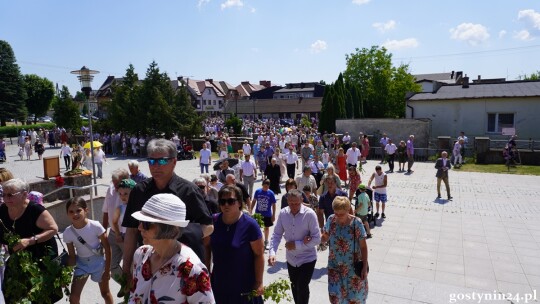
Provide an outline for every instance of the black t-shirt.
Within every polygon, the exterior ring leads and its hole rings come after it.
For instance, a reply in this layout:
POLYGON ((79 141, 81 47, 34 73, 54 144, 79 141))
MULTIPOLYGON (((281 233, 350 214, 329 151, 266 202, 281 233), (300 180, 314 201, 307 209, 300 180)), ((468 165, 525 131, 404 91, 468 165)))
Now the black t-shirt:
POLYGON ((247 203, 247 201, 250 197, 249 193, 247 189, 244 184, 236 182, 235 185, 236 186, 241 189, 242 195, 242 201, 245 203, 247 203))
MULTIPOLYGON (((17 220, 14 221, 9 217, 7 205, 0 206, 0 218, 8 230, 14 232, 19 235, 20 238, 30 238, 43 232, 44 230, 36 226, 36 223, 40 215, 46 210, 44 206, 31 202, 30 202, 24 212, 17 220)), ((58 249, 54 237, 44 242, 41 240, 38 244, 29 246, 26 250, 32 253, 33 258, 36 259, 43 257, 49 253, 51 257, 56 257, 58 254, 58 249)), ((4 231, 3 227, 0 227, 0 243, 7 244, 7 243, 4 239, 4 231)))
MULTIPOLYGON (((140 211, 148 199, 150 199, 153 195, 163 193, 170 193, 176 195, 183 201, 186 206, 186 220, 190 221, 179 240, 188 246, 203 260, 204 258, 204 249, 202 241, 203 233, 200 225, 212 225, 212 219, 202 194, 195 184, 174 174, 166 188, 160 191, 156 186, 153 178, 149 178, 137 184, 130 194, 123 221, 121 226, 129 228, 137 228, 140 222, 131 216, 135 212, 140 211)), ((139 242, 141 243, 140 233, 139 235, 139 242)))

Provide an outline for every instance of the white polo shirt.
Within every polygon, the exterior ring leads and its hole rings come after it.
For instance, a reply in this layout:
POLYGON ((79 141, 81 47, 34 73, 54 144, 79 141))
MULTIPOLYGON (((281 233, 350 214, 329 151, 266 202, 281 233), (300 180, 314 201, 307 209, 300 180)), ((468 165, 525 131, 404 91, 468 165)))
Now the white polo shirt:
POLYGON ((286 162, 288 165, 293 164, 295 164, 297 162, 298 158, 297 154, 294 152, 290 153, 289 152, 286 156, 286 162))
POLYGON ((353 150, 352 146, 351 148, 348 149, 346 153, 347 157, 347 163, 350 164, 357 164, 359 158, 361 154, 360 149, 357 148, 353 150))

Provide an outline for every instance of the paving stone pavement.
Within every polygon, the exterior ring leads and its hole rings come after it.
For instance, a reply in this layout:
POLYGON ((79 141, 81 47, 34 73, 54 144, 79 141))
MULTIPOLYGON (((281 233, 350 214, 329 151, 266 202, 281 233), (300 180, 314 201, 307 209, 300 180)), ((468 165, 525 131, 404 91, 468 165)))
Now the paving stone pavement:
MULTIPOLYGON (((388 173, 388 201, 385 221, 380 218, 372 232, 374 237, 368 241, 370 271, 368 303, 524 303, 527 295, 539 297, 540 281, 540 177, 503 174, 471 173, 450 170, 450 183, 453 200, 436 199, 436 184, 434 164, 416 162, 412 174, 388 173), (509 293, 520 299, 494 301, 509 293)), ((8 162, 0 165, 9 169, 17 176, 30 181, 43 175, 42 163, 38 161, 18 161, 16 146, 7 145, 8 162)), ((326 270, 328 251, 320 253, 310 287, 311 293, 311 303, 328 303, 326 270)), ((284 247, 281 243, 277 266, 265 268, 264 282, 268 283, 278 278, 287 278, 284 247)), ((176 171, 178 175, 191 180, 199 175, 198 162, 194 160, 177 162, 176 171)), ((82 303, 102 303, 97 284, 89 281, 84 290, 82 303)), ((103 166, 104 176, 108 177, 115 168, 128 166, 125 158, 108 157, 108 165, 103 166)), ((361 178, 366 183, 378 162, 368 160, 361 178)), ((45 156, 59 155, 59 149, 46 149, 45 156)), ((148 165, 140 158, 142 171, 148 173, 148 165)), ((111 281, 111 289, 115 295, 118 290, 118 285, 111 281)), ((97 183, 109 183, 108 178, 97 183)), ((103 195, 106 189, 100 189, 99 193, 103 195)), ((260 178, 255 185, 260 187, 260 178)))

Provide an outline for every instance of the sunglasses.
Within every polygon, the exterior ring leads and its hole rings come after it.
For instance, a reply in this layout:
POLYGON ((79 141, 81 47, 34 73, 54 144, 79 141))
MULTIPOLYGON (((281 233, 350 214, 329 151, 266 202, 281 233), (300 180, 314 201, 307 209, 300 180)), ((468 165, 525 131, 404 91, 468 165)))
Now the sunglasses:
POLYGON ((11 198, 22 193, 24 191, 18 191, 20 192, 10 193, 4 193, 2 196, 2 197, 7 198, 11 198))
POLYGON ((163 158, 147 158, 147 160, 150 166, 152 166, 156 165, 156 162, 159 166, 163 166, 169 164, 170 160, 174 158, 169 157, 165 157, 163 158))
POLYGON ((237 201, 237 199, 235 198, 230 198, 226 199, 219 199, 218 201, 219 205, 223 206, 223 205, 227 204, 230 205, 234 205, 237 201))
POLYGON ((146 230, 150 230, 152 224, 153 224, 152 222, 140 221, 141 224, 143 229, 146 230))
POLYGON ((206 186, 204 185, 197 185, 198 188, 202 190, 205 190, 206 188, 206 186))

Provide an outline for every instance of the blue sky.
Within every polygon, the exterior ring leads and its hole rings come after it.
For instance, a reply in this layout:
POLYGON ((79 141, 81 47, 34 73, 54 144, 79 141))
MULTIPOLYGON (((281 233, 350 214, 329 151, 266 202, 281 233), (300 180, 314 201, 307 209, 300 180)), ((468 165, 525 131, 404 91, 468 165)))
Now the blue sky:
POLYGON ((72 93, 79 89, 78 80, 69 72, 85 65, 100 72, 93 81, 93 89, 98 88, 108 75, 122 76, 131 62, 142 76, 153 59, 172 78, 182 75, 197 79, 224 80, 234 85, 246 80, 256 84, 260 80, 270 80, 276 84, 325 80, 332 83, 345 68, 345 54, 374 45, 385 45, 393 55, 395 64, 408 63, 412 74, 462 71, 472 78, 505 77, 512 80, 540 69, 540 2, 536 0, 451 1, 315 0, 160 0, 152 1, 130 0, 54 1, 0 0, 0 39, 9 42, 14 50, 22 73, 33 73, 70 88, 72 93))

